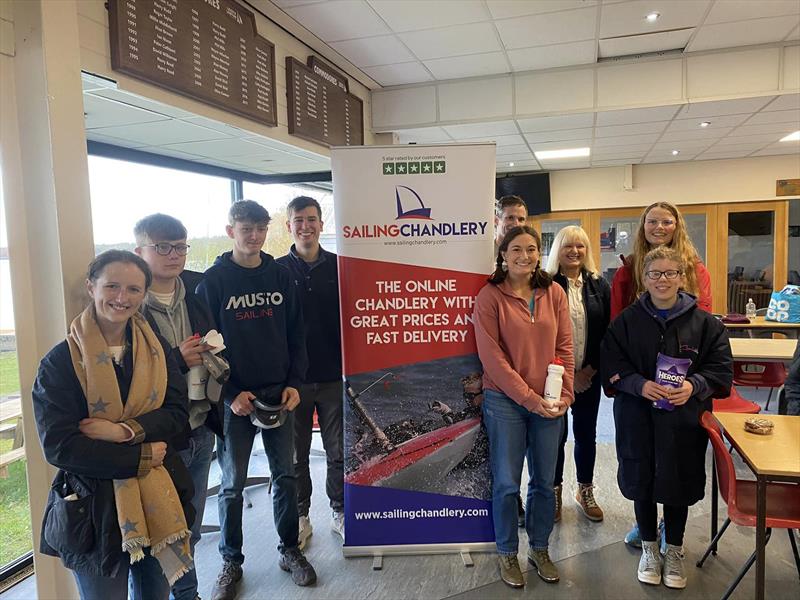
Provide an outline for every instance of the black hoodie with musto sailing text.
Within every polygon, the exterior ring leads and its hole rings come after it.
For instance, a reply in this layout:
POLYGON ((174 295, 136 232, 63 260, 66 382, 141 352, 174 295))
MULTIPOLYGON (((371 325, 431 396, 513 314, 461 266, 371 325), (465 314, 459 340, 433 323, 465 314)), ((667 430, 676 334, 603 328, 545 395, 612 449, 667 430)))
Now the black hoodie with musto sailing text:
POLYGON ((261 265, 253 268, 242 267, 232 261, 232 252, 226 252, 217 258, 196 291, 208 304, 223 335, 231 368, 231 377, 225 388, 225 400, 232 401, 240 391, 251 391, 280 384, 297 388, 303 383, 307 367, 307 359, 301 303, 297 295, 293 278, 286 268, 276 263, 271 255, 261 252, 261 265))

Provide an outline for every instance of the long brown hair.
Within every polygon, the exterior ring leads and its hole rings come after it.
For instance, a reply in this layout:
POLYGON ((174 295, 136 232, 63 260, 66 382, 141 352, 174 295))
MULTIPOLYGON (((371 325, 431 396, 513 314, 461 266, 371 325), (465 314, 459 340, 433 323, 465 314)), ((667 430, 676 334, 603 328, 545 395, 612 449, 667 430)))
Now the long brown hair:
MULTIPOLYGON (((489 277, 488 281, 493 284, 498 285, 507 279, 507 271, 503 269, 503 258, 502 253, 507 251, 510 244, 513 240, 520 235, 527 234, 533 237, 538 249, 541 253, 541 240, 539 235, 532 227, 526 225, 514 227, 508 231, 500 244, 496 258, 496 268, 493 274, 489 277)), ((538 260, 535 269, 531 275, 530 282, 531 289, 541 288, 545 289, 550 286, 552 282, 552 277, 541 267, 540 260, 538 260)))
POLYGON ((634 251, 628 260, 631 268, 634 284, 632 292, 633 296, 628 300, 632 302, 645 290, 643 276, 644 260, 646 256, 654 247, 645 239, 644 226, 647 214, 654 208, 661 208, 671 213, 675 219, 675 228, 671 242, 664 245, 672 249, 679 255, 684 267, 684 290, 696 296, 699 295, 699 287, 697 279, 696 266, 699 256, 688 235, 685 222, 682 215, 676 206, 667 202, 655 202, 644 209, 641 217, 634 244, 634 251))

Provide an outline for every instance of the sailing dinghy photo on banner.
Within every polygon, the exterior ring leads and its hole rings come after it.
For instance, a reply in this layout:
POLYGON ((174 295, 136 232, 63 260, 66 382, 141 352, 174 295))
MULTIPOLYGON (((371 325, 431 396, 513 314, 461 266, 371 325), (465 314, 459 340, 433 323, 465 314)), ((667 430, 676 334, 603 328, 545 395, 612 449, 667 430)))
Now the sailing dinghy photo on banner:
POLYGON ((494 550, 488 444, 481 422, 482 387, 472 317, 475 296, 486 282, 492 259, 495 147, 491 144, 345 147, 331 149, 341 303, 345 389, 345 556, 398 553, 494 550))

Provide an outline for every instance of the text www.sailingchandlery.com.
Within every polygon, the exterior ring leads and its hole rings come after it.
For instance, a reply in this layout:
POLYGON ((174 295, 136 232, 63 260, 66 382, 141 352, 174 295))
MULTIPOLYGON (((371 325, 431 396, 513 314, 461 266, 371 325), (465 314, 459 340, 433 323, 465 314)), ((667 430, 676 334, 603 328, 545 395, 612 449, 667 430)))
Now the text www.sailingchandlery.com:
POLYGON ((413 510, 397 509, 386 511, 360 512, 354 512, 355 520, 399 519, 411 520, 429 518, 464 518, 489 517, 489 509, 485 508, 469 509, 461 509, 443 508, 441 509, 417 509, 413 510))

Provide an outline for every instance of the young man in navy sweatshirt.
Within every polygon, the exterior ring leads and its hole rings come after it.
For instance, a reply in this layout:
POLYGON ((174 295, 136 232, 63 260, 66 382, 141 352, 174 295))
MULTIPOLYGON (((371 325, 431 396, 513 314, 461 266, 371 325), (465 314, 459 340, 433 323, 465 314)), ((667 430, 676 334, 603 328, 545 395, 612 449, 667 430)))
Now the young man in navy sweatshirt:
POLYGON ((231 369, 230 379, 225 388, 225 446, 218 451, 222 477, 218 501, 221 531, 219 547, 224 563, 213 591, 213 600, 230 600, 235 597, 237 584, 242 576, 242 525, 243 491, 254 437, 259 429, 251 420, 255 399, 271 404, 279 403, 289 413, 282 426, 260 430, 273 481, 274 522, 279 536, 279 568, 290 573, 296 585, 310 585, 316 581, 316 574, 298 547, 297 485, 293 465, 294 412, 300 401, 299 389, 303 381, 307 365, 302 309, 291 274, 261 250, 265 242, 270 218, 268 212, 256 202, 244 200, 231 205, 226 232, 233 241, 233 250, 218 257, 198 287, 198 293, 205 298, 224 337, 231 369))
POLYGON ((331 529, 344 539, 343 402, 341 340, 339 306, 337 256, 321 248, 319 240, 323 225, 321 208, 317 200, 306 196, 298 196, 289 203, 287 209, 287 226, 295 242, 287 255, 278 258, 277 262, 289 268, 302 301, 309 366, 305 382, 300 391, 301 401, 295 413, 295 470, 298 480, 299 537, 301 549, 313 531, 309 517, 312 492, 309 461, 314 410, 317 411, 322 439, 327 459, 326 491, 332 512, 331 529))

